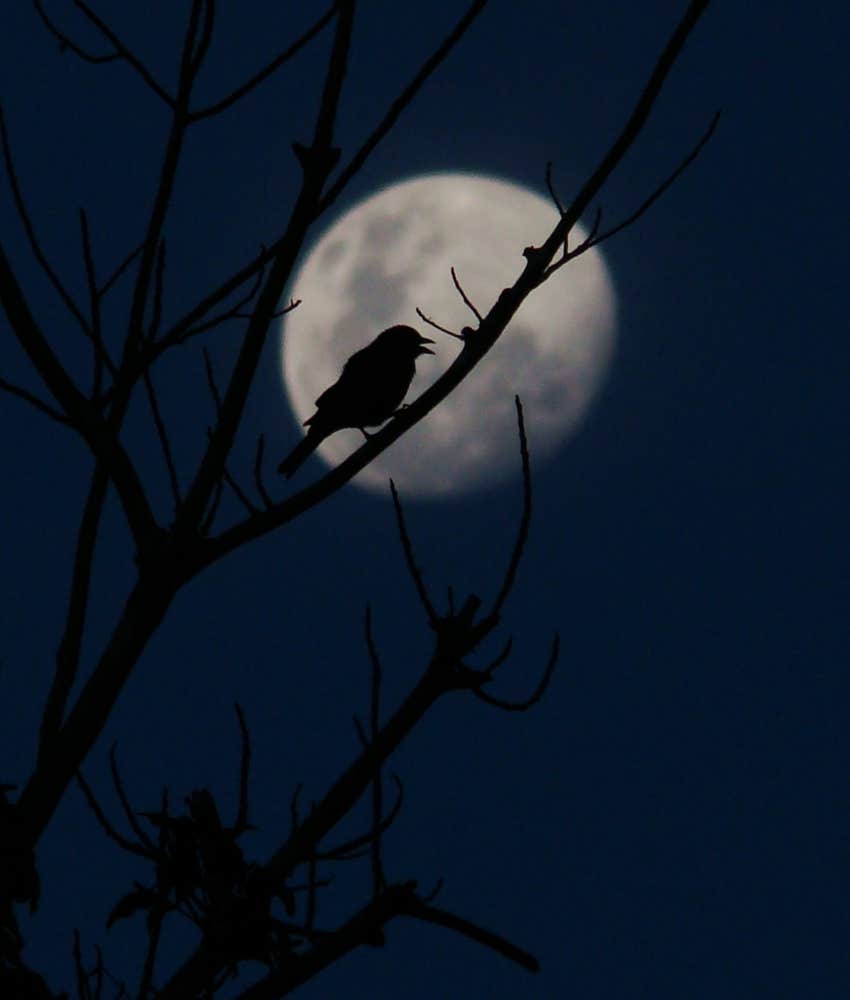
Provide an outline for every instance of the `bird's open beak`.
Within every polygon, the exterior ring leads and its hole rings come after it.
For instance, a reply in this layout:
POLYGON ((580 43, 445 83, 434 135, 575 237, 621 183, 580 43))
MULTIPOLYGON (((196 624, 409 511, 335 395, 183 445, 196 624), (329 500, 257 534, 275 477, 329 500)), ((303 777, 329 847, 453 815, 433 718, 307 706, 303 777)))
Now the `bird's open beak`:
POLYGON ((420 334, 419 341, 419 354, 429 354, 433 355, 435 352, 421 345, 428 344, 432 344, 435 342, 433 340, 423 337, 420 334))

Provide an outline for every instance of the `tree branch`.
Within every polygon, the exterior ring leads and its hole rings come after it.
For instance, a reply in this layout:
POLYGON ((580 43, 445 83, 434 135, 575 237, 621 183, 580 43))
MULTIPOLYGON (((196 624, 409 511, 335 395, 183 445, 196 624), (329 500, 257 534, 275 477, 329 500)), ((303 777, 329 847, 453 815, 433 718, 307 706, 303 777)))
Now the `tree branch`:
POLYGON ((254 90, 318 34, 332 18, 336 11, 338 2, 334 1, 326 12, 300 37, 255 75, 224 98, 209 106, 190 113, 190 120, 194 122, 219 114, 234 104, 254 90))
POLYGON ((315 207, 328 174, 336 159, 332 144, 334 125, 347 64, 354 13, 354 0, 340 0, 335 35, 327 70, 322 99, 310 149, 299 153, 300 147, 295 147, 303 166, 302 186, 291 216, 285 241, 274 261, 251 318, 222 403, 221 413, 204 456, 190 488, 178 522, 181 527, 197 525, 208 503, 231 450, 275 308, 315 213, 315 207))
MULTIPOLYGON (((113 58, 123 59, 133 68, 153 92, 169 106, 173 108, 176 103, 168 92, 159 84, 151 73, 134 53, 98 15, 82 0, 74 0, 75 6, 94 24, 113 46, 115 50, 113 58)), ((98 59, 93 59, 83 54, 79 47, 73 46, 75 53, 88 61, 98 62, 107 61, 102 58, 98 59)), ((66 38, 64 43, 70 46, 70 42, 66 38)), ((47 23, 43 15, 42 19, 47 23)))

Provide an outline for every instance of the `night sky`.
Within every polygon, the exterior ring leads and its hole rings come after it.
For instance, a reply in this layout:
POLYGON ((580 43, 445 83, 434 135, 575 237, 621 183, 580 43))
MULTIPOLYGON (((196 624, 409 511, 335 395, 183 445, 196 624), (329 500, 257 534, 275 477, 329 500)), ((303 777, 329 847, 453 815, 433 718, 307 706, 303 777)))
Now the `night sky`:
MULTIPOLYGON (((848 150, 847 4, 717 3, 700 22, 638 142, 599 200, 611 223, 629 213, 672 169, 722 107, 719 130, 697 161, 644 219, 604 247, 620 299, 617 351, 609 377, 579 433, 556 455, 533 465, 535 511, 530 540, 500 636, 515 635, 515 652, 492 691, 518 699, 533 690, 557 630, 563 655, 545 700, 528 714, 505 715, 462 693, 441 701, 387 767, 405 781, 405 808, 384 843, 389 878, 445 883, 438 903, 511 939, 541 960, 537 977, 446 929, 394 920, 384 949, 361 949, 301 990, 304 997, 579 997, 583 1000, 846 997, 850 984, 848 559, 850 552, 849 342, 845 313, 848 150)), ((120 822, 107 761, 113 740, 134 804, 152 810, 166 781, 175 800, 206 785, 227 810, 235 808, 239 744, 233 701, 242 704, 255 742, 249 854, 262 860, 287 833, 293 787, 315 800, 359 746, 351 714, 368 715, 369 663, 363 636, 364 606, 371 601, 391 709, 417 680, 431 642, 400 548, 390 499, 347 487, 299 520, 221 561, 180 594, 129 683, 84 770, 110 814, 120 822)), ((685 2, 573 4, 495 0, 326 219, 392 182, 435 171, 479 172, 544 191, 549 160, 567 201, 615 138, 685 2)), ((152 195, 169 116, 126 65, 89 66, 60 51, 28 3, 7 4, 0 42, 0 96, 25 197, 46 253, 75 296, 86 297, 77 212, 87 208, 95 254, 104 274, 139 241, 152 195)), ((80 440, 14 399, 0 394, 4 571, 0 591, 0 781, 26 783, 61 629, 76 530, 92 465, 80 440)), ((308 140, 329 37, 325 33, 249 99, 191 134, 170 217, 164 307, 167 322, 282 231, 298 174, 290 143, 308 140)), ((136 976, 142 917, 104 929, 116 898, 149 874, 106 839, 72 786, 38 850, 45 894, 35 918, 22 916, 28 959, 58 989, 71 987, 73 927, 120 979, 136 976)), ((409 530, 436 602, 447 588, 493 597, 512 546, 522 497, 519 479, 454 501, 406 501, 409 530)), ((421 6, 362 2, 337 140, 351 151, 461 12, 461 3, 437 0, 421 6)), ((324 8, 254 0, 225 4, 198 95, 211 103, 266 62, 324 8)), ((0 187, 0 234, 42 325, 75 377, 89 379, 87 345, 33 261, 5 179, 0 187)), ((183 476, 188 477, 214 417, 197 344, 165 359, 157 377, 183 476)), ((173 85, 185 3, 98 3, 96 8, 166 84, 173 85)), ((281 457, 300 434, 280 386, 278 339, 270 340, 231 466, 249 482, 257 433, 281 457)), ((133 579, 132 549, 114 503, 97 554, 96 589, 84 660, 90 670, 133 579)), ((124 435, 165 521, 169 514, 168 482, 141 393, 124 435)), ((344 918, 367 896, 366 864, 350 871, 319 919, 344 918)), ((1 317, 0 376, 42 390, 1 317)), ((50 15, 84 44, 104 47, 68 0, 44 0, 50 15)), ((207 341, 222 381, 239 331, 216 330, 207 341)), ((111 300, 108 336, 119 337, 129 282, 111 300)), ((163 952, 163 975, 183 952, 176 946, 163 952)))

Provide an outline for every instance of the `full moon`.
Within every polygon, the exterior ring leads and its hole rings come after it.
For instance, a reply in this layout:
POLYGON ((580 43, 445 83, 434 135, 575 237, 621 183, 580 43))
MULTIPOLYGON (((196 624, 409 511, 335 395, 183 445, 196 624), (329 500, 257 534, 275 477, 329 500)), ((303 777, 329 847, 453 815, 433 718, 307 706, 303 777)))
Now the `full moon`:
MULTIPOLYGON (((501 180, 465 174, 441 174, 411 179, 381 190, 344 214, 319 238, 295 278, 289 294, 302 304, 284 319, 281 365, 291 405, 302 422, 315 412, 315 399, 337 379, 347 358, 392 324, 408 324, 434 340, 435 357, 421 355, 406 403, 416 398, 450 365, 462 343, 422 322, 415 309, 454 332, 478 323, 453 286, 450 270, 453 266, 465 293, 483 316, 488 312, 503 288, 513 284, 524 266, 523 248, 542 243, 559 220, 553 202, 525 188, 501 180)), ((528 297, 497 343, 462 384, 420 422, 358 474, 352 482, 366 489, 385 491, 390 476, 407 495, 443 496, 487 488, 520 470, 514 395, 521 396, 533 462, 556 451, 580 424, 604 376, 613 353, 617 299, 602 253, 595 247, 563 267, 528 297)), ((328 437, 317 452, 325 462, 335 466, 364 442, 359 430, 343 430, 328 437)), ((578 225, 569 236, 571 248, 587 236, 578 225)))

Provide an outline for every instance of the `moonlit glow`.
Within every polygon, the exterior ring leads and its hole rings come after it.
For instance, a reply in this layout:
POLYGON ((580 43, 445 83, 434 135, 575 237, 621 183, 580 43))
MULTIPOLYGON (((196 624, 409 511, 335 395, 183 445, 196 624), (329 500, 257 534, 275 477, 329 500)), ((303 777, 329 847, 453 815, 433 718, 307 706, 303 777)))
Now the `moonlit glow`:
MULTIPOLYGON (((416 307, 445 327, 458 331, 477 322, 453 287, 449 269, 454 266, 468 297, 486 315, 501 290, 514 282, 524 266, 523 248, 543 243, 558 219, 551 201, 519 186, 479 176, 449 174, 419 177, 382 190, 341 216, 318 240, 296 276, 289 294, 303 301, 284 321, 281 363, 290 400, 300 423, 314 412, 316 398, 337 378, 346 359, 387 327, 399 323, 410 324, 435 341, 436 358, 421 357, 407 403, 421 394, 454 359, 462 343, 428 327, 415 313, 416 307)), ((527 299, 500 339, 474 371, 447 399, 352 480, 364 488, 385 491, 390 475, 408 495, 444 495, 485 488, 519 469, 513 396, 521 395, 534 460, 555 452, 580 424, 606 372, 613 350, 616 316, 615 292, 601 252, 596 247, 565 266, 527 299)), ((335 466, 363 442, 360 431, 341 431, 324 441, 318 452, 325 461, 335 466)), ((577 226, 570 237, 573 246, 587 234, 577 226)))

